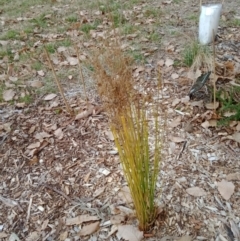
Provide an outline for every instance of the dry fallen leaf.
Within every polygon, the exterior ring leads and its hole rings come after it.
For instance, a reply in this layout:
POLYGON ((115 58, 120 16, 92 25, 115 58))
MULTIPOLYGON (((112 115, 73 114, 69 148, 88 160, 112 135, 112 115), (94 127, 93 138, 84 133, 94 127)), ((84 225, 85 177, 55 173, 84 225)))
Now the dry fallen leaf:
POLYGON ((114 137, 112 132, 110 130, 106 130, 105 132, 109 140, 114 141, 114 137))
POLYGON ((26 237, 26 241, 35 241, 39 239, 41 235, 37 232, 35 231, 31 233, 26 237))
POLYGON ((93 193, 93 197, 97 197, 103 193, 105 189, 105 187, 102 187, 98 189, 93 193))
POLYGON ((178 143, 186 141, 185 140, 185 139, 180 137, 170 136, 170 140, 173 142, 178 143))
POLYGON ((8 237, 8 236, 9 235, 4 232, 0 232, 0 239, 2 239, 8 237))
POLYGON ((3 97, 4 101, 8 101, 12 100, 16 93, 13 89, 7 89, 9 90, 5 90, 3 93, 3 97))
POLYGON ((172 79, 176 79, 180 77, 179 76, 177 73, 174 73, 171 75, 172 79))
POLYGON ((240 132, 237 132, 232 135, 232 139, 239 143, 240 143, 240 132))
POLYGON ((192 237, 191 237, 187 235, 182 237, 178 240, 176 241, 191 241, 192 239, 192 237))
POLYGON ((2 125, 0 125, 0 130, 5 130, 6 132, 10 132, 11 131, 11 127, 12 123, 8 122, 6 123, 5 123, 2 125))
POLYGON ((181 122, 181 117, 178 117, 174 119, 169 125, 169 126, 173 128, 178 126, 181 122))
POLYGON ((41 142, 42 142, 44 138, 49 138, 51 135, 46 132, 42 131, 44 132, 37 133, 34 137, 41 142))
POLYGON ((83 227, 78 234, 78 235, 83 236, 89 235, 95 232, 99 229, 99 226, 100 222, 95 222, 90 224, 89 224, 83 227))
POLYGON ((34 81, 29 82, 30 86, 34 88, 39 88, 43 86, 43 83, 41 81, 37 80, 32 80, 34 81))
POLYGON ((33 143, 28 146, 27 145, 27 149, 34 149, 40 147, 41 143, 40 145, 40 142, 35 142, 37 143, 33 143))
POLYGON ((63 129, 59 128, 58 129, 54 131, 54 135, 59 139, 62 139, 64 135, 62 130, 63 129))
POLYGON ((91 105, 87 107, 89 108, 80 113, 75 117, 75 120, 77 120, 88 117, 90 115, 93 113, 94 107, 95 106, 91 105))
POLYGON ((214 102, 216 103, 207 103, 206 102, 205 107, 210 110, 217 109, 219 106, 219 102, 214 102))
POLYGON ((67 218, 66 221, 66 225, 76 225, 84 223, 84 222, 95 221, 99 220, 100 219, 96 216, 82 215, 72 218, 67 218))
POLYGON ((119 239, 121 238, 128 241, 139 241, 143 239, 143 232, 138 230, 135 226, 129 225, 117 225, 118 229, 117 235, 119 238, 119 239))
POLYGON ((67 239, 68 235, 68 231, 65 231, 61 233, 59 237, 59 240, 61 241, 65 241, 67 239))
POLYGON ((13 233, 12 232, 8 240, 9 241, 20 241, 19 236, 18 238, 17 234, 13 233))
POLYGON ((118 195, 121 199, 127 203, 132 203, 132 199, 131 195, 130 190, 127 186, 125 186, 121 188, 118 194, 118 195))
POLYGON ((44 97, 44 100, 48 101, 54 99, 57 95, 53 93, 52 94, 48 94, 48 95, 44 97))
POLYGON ((78 59, 73 57, 67 57, 67 60, 71 66, 74 66, 78 64, 78 59))
POLYGON ((172 59, 168 58, 167 58, 165 62, 165 65, 168 67, 172 65, 173 65, 174 61, 172 59))
POLYGON ((235 180, 236 181, 240 181, 240 173, 238 172, 234 173, 231 173, 227 175, 226 179, 229 181, 235 180))
POLYGON ((172 107, 174 107, 178 104, 179 104, 181 100, 179 98, 175 98, 177 99, 174 99, 172 103, 172 107))
POLYGON ((193 187, 186 189, 186 192, 191 195, 196 197, 205 196, 206 194, 206 193, 202 188, 196 187, 193 187))
POLYGON ((222 180, 222 181, 217 183, 218 189, 218 190, 223 198, 226 200, 229 200, 232 195, 234 192, 235 187, 233 183, 231 182, 225 181, 227 180, 222 180))
POLYGON ((37 72, 39 76, 43 77, 45 74, 43 70, 41 70, 37 71, 37 72))

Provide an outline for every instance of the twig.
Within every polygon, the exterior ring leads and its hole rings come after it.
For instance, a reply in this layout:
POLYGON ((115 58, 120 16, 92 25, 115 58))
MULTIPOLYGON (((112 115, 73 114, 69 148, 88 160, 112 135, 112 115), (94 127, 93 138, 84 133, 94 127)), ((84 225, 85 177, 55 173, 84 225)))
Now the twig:
POLYGON ((183 144, 182 148, 177 158, 178 161, 181 156, 186 147, 187 142, 186 140, 183 144))
POLYGON ((214 93, 213 93, 214 95, 214 113, 216 116, 216 75, 215 70, 216 66, 215 59, 216 55, 215 50, 215 34, 213 29, 212 31, 213 35, 212 33, 213 48, 213 72, 214 84, 213 82, 214 91, 213 89, 214 93))
POLYGON ((86 206, 85 203, 81 203, 83 202, 79 200, 78 202, 76 201, 74 201, 68 197, 65 193, 47 184, 42 184, 40 185, 44 186, 49 189, 64 197, 67 200, 73 205, 76 206, 80 206, 80 209, 91 212, 92 213, 96 213, 100 219, 103 219, 103 217, 99 211, 95 208, 89 208, 84 206, 86 206))
POLYGON ((28 223, 30 217, 30 213, 33 199, 31 196, 30 199, 27 213, 26 223, 28 223))
POLYGON ((47 184, 40 184, 55 192, 62 196, 72 204, 74 205, 78 204, 78 203, 70 199, 66 194, 59 190, 55 188, 50 186, 47 184))
POLYGON ((82 71, 82 70, 80 62, 79 53, 77 46, 75 46, 76 54, 77 52, 78 63, 80 75, 84 90, 84 91, 86 102, 88 102, 87 94, 86 89, 84 78, 82 71))
POLYGON ((64 93, 62 87, 58 78, 54 69, 54 67, 50 58, 49 54, 44 46, 44 50, 48 60, 49 64, 51 67, 52 71, 54 75, 54 78, 60 93, 63 99, 68 112, 71 116, 73 115, 73 111, 66 99, 64 95, 64 93))

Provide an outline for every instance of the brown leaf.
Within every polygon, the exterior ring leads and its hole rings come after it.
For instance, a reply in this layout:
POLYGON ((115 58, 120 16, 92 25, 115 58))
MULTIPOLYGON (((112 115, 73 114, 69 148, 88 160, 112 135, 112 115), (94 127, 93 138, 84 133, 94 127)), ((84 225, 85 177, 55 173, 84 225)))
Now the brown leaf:
POLYGON ((38 72, 37 70, 37 74, 42 77, 45 75, 45 74, 43 70, 39 70, 38 72))
POLYGON ((29 149, 34 149, 40 147, 41 143, 40 145, 40 142, 35 142, 37 143, 33 143, 26 147, 29 149))
POLYGON ((169 125, 169 126, 173 128, 178 126, 181 122, 181 117, 178 117, 174 119, 169 125))
POLYGON ((118 233, 117 233, 122 239, 130 241, 139 241, 143 239, 143 232, 138 230, 135 226, 129 225, 117 225, 118 229, 118 233))
POLYGON ((118 195, 121 199, 127 203, 132 203, 132 199, 131 195, 130 190, 127 186, 125 186, 119 191, 118 195))
POLYGON ((62 241, 66 240, 68 236, 68 231, 65 231, 61 233, 59 237, 59 240, 62 241))
POLYGON ((48 94, 48 95, 44 97, 44 100, 48 101, 54 99, 57 95, 53 93, 52 94, 48 94))
POLYGON ((26 237, 26 241, 35 241, 39 239, 41 235, 37 232, 35 231, 33 232, 32 232, 26 237))
POLYGON ((16 93, 13 89, 7 89, 9 90, 5 90, 3 93, 3 98, 5 101, 9 101, 12 100, 16 93))
POLYGON ((176 241, 191 241, 192 239, 192 237, 187 235, 186 235, 182 237, 178 240, 176 241))
POLYGON ((227 175, 226 179, 229 181, 234 181, 232 180, 239 181, 240 181, 240 173, 238 172, 234 173, 231 173, 227 175))
POLYGON ((66 225, 76 225, 81 224, 85 222, 100 220, 99 219, 97 216, 81 215, 73 218, 67 218, 66 221, 66 225))
POLYGON ((174 61, 172 59, 168 58, 167 58, 165 62, 165 65, 168 67, 173 65, 174 61))
POLYGON ((172 79, 176 79, 180 77, 179 76, 177 73, 173 73, 171 76, 172 79))
POLYGON ((239 143, 240 143, 240 132, 237 132, 232 135, 233 140, 234 140, 239 143))
POLYGON ((222 181, 217 183, 218 189, 218 190, 223 198, 226 200, 229 200, 232 195, 234 192, 235 187, 233 183, 231 182, 225 181, 227 180, 222 180, 222 181))
POLYGON ((193 187, 186 189, 186 192, 191 195, 196 197, 205 196, 206 194, 206 193, 202 188, 196 187, 193 187))
POLYGON ((212 103, 207 103, 206 102, 205 107, 210 110, 217 109, 219 106, 219 102, 214 103, 216 104, 212 103))
POLYGON ((99 226, 100 222, 95 222, 93 223, 92 223, 83 227, 78 234, 78 235, 83 236, 89 235, 95 232, 99 229, 99 226))
POLYGON ((91 105, 89 106, 88 107, 88 108, 82 112, 78 114, 75 118, 75 120, 77 120, 88 117, 89 116, 93 113, 94 107, 95 106, 91 105))
POLYGON ((71 66, 74 66, 78 64, 78 59, 73 57, 69 57, 71 56, 67 57, 67 60, 71 66))
POLYGON ((105 131, 106 134, 109 140, 114 141, 114 137, 112 132, 109 130, 110 131, 105 131))
POLYGON ((6 132, 10 132, 11 131, 11 127, 12 123, 8 122, 7 123, 3 123, 5 124, 0 125, 0 130, 5 130, 6 132))
POLYGON ((173 100, 172 105, 174 107, 178 104, 179 104, 181 100, 178 98, 177 98, 173 100))
POLYGON ((42 142, 44 138, 49 138, 51 135, 46 132, 39 132, 41 133, 37 133, 34 137, 40 141, 41 142, 42 142))
POLYGON ((106 187, 102 187, 98 189, 93 193, 93 197, 97 197, 101 195, 104 191, 106 187))
POLYGON ((0 232, 0 239, 7 238, 8 236, 9 235, 4 232, 0 232))
POLYGON ((183 138, 174 136, 170 136, 170 140, 173 142, 178 143, 183 142, 186 140, 183 138))
POLYGON ((29 82, 30 86, 34 88, 39 88, 43 86, 43 83, 41 81, 37 80, 32 80, 34 81, 29 82))
POLYGON ((59 128, 58 129, 54 131, 54 135, 59 139, 62 139, 64 135, 62 130, 63 129, 59 128))

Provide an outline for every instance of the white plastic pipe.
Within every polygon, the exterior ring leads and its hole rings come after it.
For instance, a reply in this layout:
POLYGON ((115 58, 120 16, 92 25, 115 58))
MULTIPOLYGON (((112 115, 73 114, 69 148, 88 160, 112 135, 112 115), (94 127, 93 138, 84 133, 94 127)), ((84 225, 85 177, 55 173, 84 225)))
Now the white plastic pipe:
POLYGON ((217 32, 218 27, 219 23, 220 16, 222 8, 222 4, 206 4, 201 6, 201 11, 199 23, 199 40, 200 44, 204 45, 208 44, 214 39, 217 32))

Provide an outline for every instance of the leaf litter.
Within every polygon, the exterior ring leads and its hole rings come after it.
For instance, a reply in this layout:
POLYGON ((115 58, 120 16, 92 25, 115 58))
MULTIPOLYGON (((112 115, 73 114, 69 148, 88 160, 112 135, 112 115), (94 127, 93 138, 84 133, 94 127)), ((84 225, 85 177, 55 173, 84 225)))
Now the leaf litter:
MULTIPOLYGON (((45 240, 66 240, 76 237, 82 240, 106 240, 106 237, 129 240, 141 240, 144 236, 137 228, 130 199, 124 190, 126 186, 117 154, 109 128, 107 117, 102 110, 98 111, 99 101, 89 77, 88 94, 90 105, 80 98, 84 96, 83 87, 76 87, 77 77, 72 68, 78 64, 74 49, 60 45, 50 57, 59 73, 68 73, 62 80, 67 87, 66 94, 78 117, 74 119, 66 114, 62 100, 52 90, 40 98, 46 102, 42 105, 40 101, 26 107, 8 106, 0 109, 0 128, 1 187, 0 212, 5 215, 0 220, 0 237, 6 240, 33 240, 39 238, 45 240), (82 223, 73 223, 67 226, 67 221, 86 216, 91 217, 82 223), (116 205, 113 209, 107 210, 111 205, 116 205)), ((188 27, 192 24, 180 11, 189 8, 197 13, 199 7, 197 2, 193 4, 166 1, 153 4, 156 8, 163 12, 161 20, 164 25, 161 30, 162 45, 152 43, 148 36, 138 39, 138 34, 127 35, 128 42, 123 45, 125 50, 135 51, 134 40, 143 49, 141 55, 150 57, 146 63, 135 67, 134 76, 142 88, 151 87, 151 82, 155 77, 149 66, 161 66, 164 82, 161 100, 168 111, 170 148, 166 145, 158 187, 159 204, 163 204, 168 216, 163 224, 160 219, 156 222, 149 240, 191 240, 189 233, 197 240, 204 240, 226 239, 226 234, 221 228, 221 223, 226 223, 236 237, 239 233, 239 200, 238 196, 240 167, 239 160, 239 121, 227 130, 212 124, 212 102, 190 101, 186 96, 193 83, 189 80, 187 68, 175 66, 175 60, 179 59, 179 53, 186 40, 179 37, 172 38, 171 34, 183 30, 191 36, 193 30, 188 27), (191 123, 191 131, 186 131, 184 123, 191 123), (203 108, 209 107, 209 112, 203 108)), ((70 36, 84 50, 96 45, 107 36, 107 28, 111 23, 103 11, 96 11, 93 16, 87 11, 81 11, 82 21, 79 26, 94 21, 95 16, 103 16, 102 27, 90 30, 90 38, 85 39, 77 24, 69 26, 65 34, 58 34, 36 27, 33 46, 35 50, 29 48, 20 40, 14 40, 18 44, 13 45, 13 64, 8 64, 9 56, 0 61, 0 69, 4 69, 10 78, 5 82, 4 101, 11 102, 20 98, 20 93, 26 94, 29 86, 39 90, 48 84, 46 80, 51 76, 46 67, 33 69, 29 61, 21 65, 21 57, 29 53, 35 54, 40 63, 46 63, 45 57, 38 51, 43 42, 52 43, 70 36), (22 92, 13 86, 19 81, 34 79, 33 81, 21 83, 22 92), (16 49, 20 45, 24 49, 16 49)), ((142 26, 151 29, 158 20, 152 16, 143 21, 143 11, 150 3, 137 3, 130 11, 126 11, 127 18, 137 26, 142 26)), ((236 44, 233 40, 239 37, 237 28, 231 27, 228 31, 224 40, 218 46, 218 53, 224 57, 230 54, 235 55, 235 62, 239 62, 233 48, 236 44)), ((227 82, 237 75, 237 64, 219 64, 217 71, 218 78, 227 82)), ((60 1, 53 1, 52 9, 60 14, 70 10, 70 5, 61 5, 60 1)), ((5 22, 4 31, 11 25, 17 25, 20 21, 11 17, 13 22, 5 22)), ((57 26, 51 20, 52 16, 44 16, 50 28, 57 26)), ((225 16, 234 3, 226 3, 225 16)), ((1 40, 0 44, 4 47, 14 42, 1 40)), ((82 54, 80 60, 86 59, 87 54, 82 54)), ((38 10, 45 7, 37 6, 38 10)))

